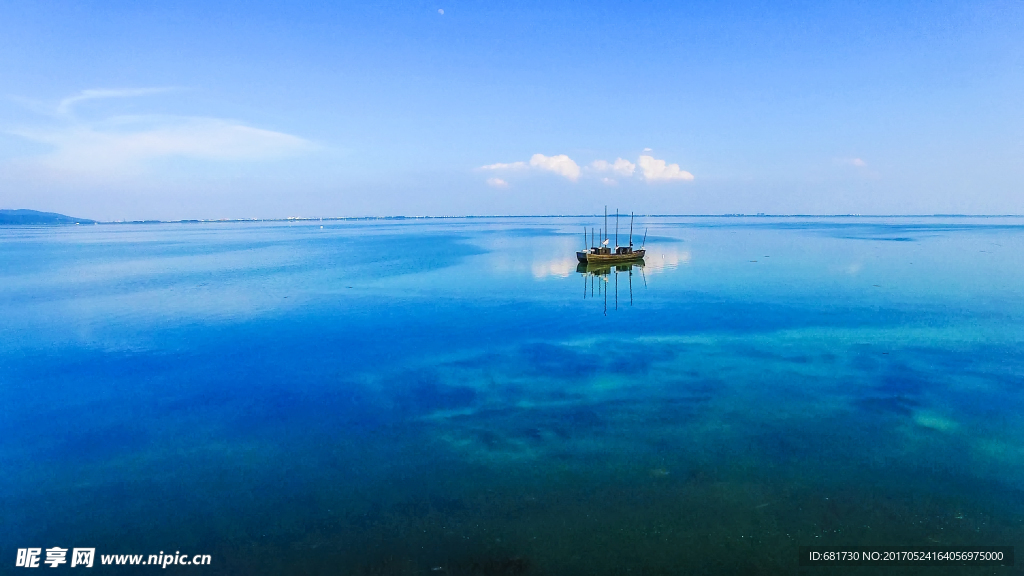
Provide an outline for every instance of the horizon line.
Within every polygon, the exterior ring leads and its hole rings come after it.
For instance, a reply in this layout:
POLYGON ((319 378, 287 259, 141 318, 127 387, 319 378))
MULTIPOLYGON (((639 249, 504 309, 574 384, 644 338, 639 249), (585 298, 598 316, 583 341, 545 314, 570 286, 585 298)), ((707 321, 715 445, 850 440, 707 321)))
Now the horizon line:
MULTIPOLYGON (((387 220, 477 219, 524 218, 603 218, 605 214, 513 214, 511 215, 401 215, 306 217, 242 218, 217 218, 164 220, 156 219, 124 220, 91 220, 96 224, 152 224, 175 223, 233 223, 256 222, 307 222, 330 221, 387 220)), ((930 214, 779 214, 757 213, 723 213, 721 214, 634 214, 635 217, 652 218, 1024 218, 1024 214, 946 214, 942 213, 930 214)), ((620 218, 627 215, 620 213, 620 218)))

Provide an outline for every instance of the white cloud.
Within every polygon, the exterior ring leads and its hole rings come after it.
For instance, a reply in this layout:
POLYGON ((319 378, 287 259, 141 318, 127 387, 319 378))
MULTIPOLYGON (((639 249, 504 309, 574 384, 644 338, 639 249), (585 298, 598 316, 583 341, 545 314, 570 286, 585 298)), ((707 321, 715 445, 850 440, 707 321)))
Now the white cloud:
MULTIPOLYGON (((686 181, 695 179, 692 174, 681 169, 678 164, 667 164, 665 160, 656 159, 648 155, 641 155, 635 163, 620 157, 613 162, 602 160, 595 160, 588 167, 589 176, 600 179, 604 184, 615 185, 619 182, 613 177, 598 176, 601 173, 610 173, 616 177, 637 177, 648 182, 681 180, 686 181), (641 174, 636 174, 639 167, 641 174)), ((582 172, 580 166, 567 155, 546 156, 538 153, 533 155, 528 164, 524 162, 499 163, 482 166, 482 170, 519 170, 528 168, 553 172, 574 182, 578 180, 582 172)))
POLYGON ((647 147, 648 148, 644 148, 643 151, 645 153, 654 151, 651 148, 647 147))
POLYGON ((857 167, 866 167, 867 163, 860 158, 846 158, 841 160, 842 163, 850 165, 857 167))
POLYGON ((665 160, 656 159, 651 156, 643 155, 638 158, 637 164, 640 168, 642 172, 642 176, 647 182, 681 180, 690 181, 694 179, 693 175, 689 172, 680 169, 679 164, 667 164, 665 160))
POLYGON ((140 172, 152 160, 179 157, 218 161, 251 161, 272 159, 296 154, 313 148, 311 143, 299 137, 279 132, 250 127, 237 122, 213 118, 177 117, 122 117, 95 124, 76 124, 50 129, 23 129, 10 132, 24 138, 54 147, 51 152, 38 156, 19 159, 21 166, 59 172, 114 176, 140 172))
POLYGON ((632 176, 635 170, 636 166, 635 164, 622 158, 617 158, 614 163, 610 163, 604 160, 597 160, 592 163, 591 167, 596 170, 602 172, 613 171, 623 176, 632 176))
POLYGON ((547 156, 538 153, 533 155, 530 160, 530 165, 533 167, 553 172, 573 181, 577 180, 580 174, 580 167, 571 159, 567 155, 547 156))
POLYGON ((581 171, 579 165, 566 155, 547 156, 538 153, 533 155, 529 162, 496 163, 479 167, 483 170, 493 170, 502 171, 523 170, 529 168, 553 172, 573 181, 578 179, 581 171))
POLYGON ((505 163, 498 163, 482 166, 479 168, 485 170, 515 170, 524 169, 528 167, 527 163, 520 161, 521 162, 505 163))
POLYGON ((60 102, 57 108, 57 112, 63 114, 70 112, 76 103, 84 101, 96 99, 117 98, 132 97, 165 92, 171 90, 171 88, 139 88, 135 89, 90 89, 81 91, 79 94, 65 98, 60 102))
POLYGON ((508 187, 508 182, 500 178, 493 177, 487 179, 486 183, 490 186, 498 188, 504 188, 508 187))

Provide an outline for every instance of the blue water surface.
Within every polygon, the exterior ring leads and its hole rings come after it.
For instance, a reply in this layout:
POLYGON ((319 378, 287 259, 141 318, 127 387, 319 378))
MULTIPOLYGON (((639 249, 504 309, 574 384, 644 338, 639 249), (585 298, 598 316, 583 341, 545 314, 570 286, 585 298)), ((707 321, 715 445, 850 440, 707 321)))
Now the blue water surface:
MULTIPOLYGON (((647 231, 645 263, 609 270, 578 268, 574 253, 598 218, 421 219, 306 222, 202 223, 0 228, 0 567, 12 571, 16 547, 97 547, 97 554, 150 554, 176 550, 212 555, 212 565, 167 570, 233 574, 643 574, 797 572, 797 546, 818 544, 1021 545, 1024 502, 1024 218, 639 218, 634 243, 647 231)), ((131 573, 130 567, 94 567, 97 572, 131 573)), ((628 222, 622 220, 618 242, 627 243, 628 222)))

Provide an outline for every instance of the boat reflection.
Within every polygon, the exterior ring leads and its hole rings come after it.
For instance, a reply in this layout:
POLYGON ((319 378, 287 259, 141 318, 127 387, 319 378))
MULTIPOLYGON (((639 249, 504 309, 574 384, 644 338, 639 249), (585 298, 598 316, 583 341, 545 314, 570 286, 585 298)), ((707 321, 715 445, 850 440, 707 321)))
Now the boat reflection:
POLYGON ((607 316, 609 291, 613 294, 613 309, 618 310, 618 289, 620 273, 624 274, 629 294, 629 305, 632 306, 633 302, 632 279, 635 272, 639 272, 646 289, 646 278, 644 272, 644 260, 640 260, 614 264, 608 264, 581 262, 577 265, 576 272, 582 275, 584 280, 584 299, 591 298, 604 298, 604 314, 607 316))

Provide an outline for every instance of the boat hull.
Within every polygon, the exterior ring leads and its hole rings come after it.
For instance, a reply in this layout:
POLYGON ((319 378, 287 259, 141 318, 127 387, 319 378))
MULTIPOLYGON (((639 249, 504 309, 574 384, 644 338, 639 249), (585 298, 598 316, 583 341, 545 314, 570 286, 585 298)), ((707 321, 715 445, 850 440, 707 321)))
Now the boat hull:
POLYGON ((646 251, 642 249, 625 254, 594 254, 582 251, 577 251, 577 257, 579 262, 595 264, 612 264, 622 262, 635 262, 643 259, 646 251))

